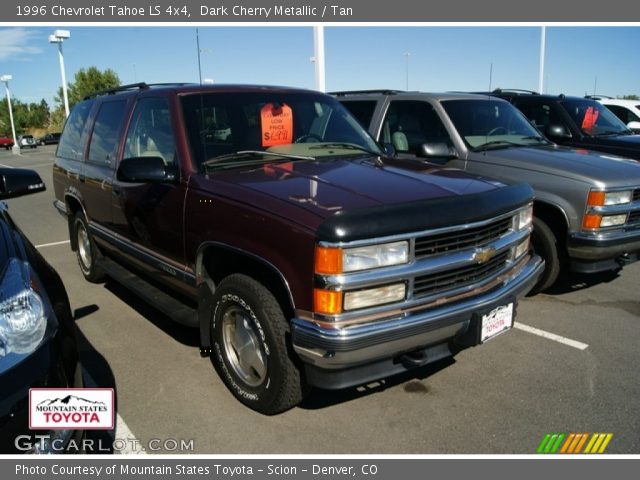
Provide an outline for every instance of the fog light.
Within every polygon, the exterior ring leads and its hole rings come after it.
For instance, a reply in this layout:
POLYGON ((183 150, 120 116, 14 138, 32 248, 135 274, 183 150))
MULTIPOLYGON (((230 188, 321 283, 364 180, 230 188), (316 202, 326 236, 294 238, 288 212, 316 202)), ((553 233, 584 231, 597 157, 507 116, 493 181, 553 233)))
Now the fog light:
POLYGON ((622 225, 626 222, 627 218, 627 214, 620 214, 618 215, 613 215, 603 216, 600 225, 601 228, 622 225))
POLYGON ((344 293, 344 310, 351 310, 386 304, 399 301, 404 300, 407 286, 403 283, 381 287, 344 293))

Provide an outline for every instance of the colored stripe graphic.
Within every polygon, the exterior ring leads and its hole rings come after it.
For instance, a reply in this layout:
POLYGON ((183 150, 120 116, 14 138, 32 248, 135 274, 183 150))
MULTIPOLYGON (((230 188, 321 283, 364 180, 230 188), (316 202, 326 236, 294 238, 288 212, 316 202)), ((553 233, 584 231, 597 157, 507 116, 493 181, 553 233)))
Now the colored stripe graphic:
POLYGON ((536 451, 541 454, 553 454, 557 453, 562 454, 602 454, 606 449, 613 436, 613 433, 571 433, 567 434, 563 433, 547 433, 543 438, 536 451))
POLYGON ((547 433, 539 445, 537 449, 537 453, 551 454, 556 453, 562 442, 565 437, 565 433, 547 433))

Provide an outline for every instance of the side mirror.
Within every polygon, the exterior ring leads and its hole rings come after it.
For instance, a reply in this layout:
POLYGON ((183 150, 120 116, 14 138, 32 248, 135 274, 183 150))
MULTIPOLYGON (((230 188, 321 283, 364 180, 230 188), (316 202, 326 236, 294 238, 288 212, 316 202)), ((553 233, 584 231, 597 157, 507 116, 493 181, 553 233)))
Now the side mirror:
POLYGON ((428 158, 441 158, 449 159, 456 158, 456 154, 453 148, 445 143, 441 142, 425 143, 421 145, 420 150, 420 156, 428 158))
POLYGON ((38 173, 32 170, 26 169, 0 168, 0 200, 8 199, 39 192, 46 190, 46 187, 38 173))
POLYGON ((571 133, 567 130, 565 126, 558 124, 552 124, 547 127, 545 134, 548 138, 555 140, 564 140, 572 138, 571 133))
POLYGON ((640 132, 640 121, 632 121, 627 124, 627 127, 637 133, 638 132, 640 132))
POLYGON ((394 157, 398 154, 393 144, 389 143, 381 143, 380 146, 383 152, 386 157, 394 157))
POLYGON ((154 182, 173 182, 177 177, 176 173, 173 168, 167 167, 161 157, 148 156, 150 157, 134 157, 123 159, 120 163, 117 170, 117 179, 121 181, 134 183, 141 182, 147 183, 154 182))

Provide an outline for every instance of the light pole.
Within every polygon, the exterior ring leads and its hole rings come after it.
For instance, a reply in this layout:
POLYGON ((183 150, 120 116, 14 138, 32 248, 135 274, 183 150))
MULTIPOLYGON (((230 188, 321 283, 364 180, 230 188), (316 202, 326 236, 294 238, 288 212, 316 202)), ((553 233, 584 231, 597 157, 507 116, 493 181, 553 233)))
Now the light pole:
POLYGON ((403 54, 406 58, 406 91, 410 90, 409 89, 409 58, 411 55, 411 53, 410 52, 406 52, 403 54))
POLYGON ((67 85, 65 71, 63 54, 62 45, 63 41, 70 38, 70 32, 67 30, 55 30, 53 34, 49 36, 49 42, 54 43, 58 45, 59 59, 61 74, 64 104, 65 110, 65 117, 69 117, 69 106, 67 92, 67 85))
POLYGON ((0 75, 0 81, 5 82, 5 87, 7 99, 10 121, 12 132, 13 140, 12 153, 19 155, 20 153, 20 147, 17 141, 14 122, 12 111, 11 99, 9 87, 9 82, 13 77, 10 75, 0 75))

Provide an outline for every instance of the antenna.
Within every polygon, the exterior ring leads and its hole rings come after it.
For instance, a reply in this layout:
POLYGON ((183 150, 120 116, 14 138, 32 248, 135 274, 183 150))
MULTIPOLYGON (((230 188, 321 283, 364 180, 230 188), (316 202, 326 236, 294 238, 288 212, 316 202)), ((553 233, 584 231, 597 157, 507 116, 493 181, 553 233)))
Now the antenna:
POLYGON ((199 82, 201 86, 202 84, 201 61, 201 53, 199 41, 199 32, 197 27, 196 29, 196 34, 197 52, 198 62, 199 82))
POLYGON ((489 81, 489 87, 488 91, 491 92, 492 90, 492 77, 493 63, 490 63, 489 81))

